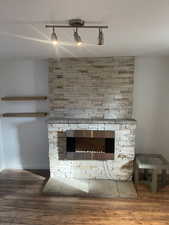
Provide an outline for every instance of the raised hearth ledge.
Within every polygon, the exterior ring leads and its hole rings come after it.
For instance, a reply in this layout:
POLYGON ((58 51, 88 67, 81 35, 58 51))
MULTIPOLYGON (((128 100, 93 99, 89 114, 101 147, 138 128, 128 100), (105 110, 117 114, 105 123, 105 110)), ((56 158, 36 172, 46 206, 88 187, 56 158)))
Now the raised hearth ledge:
POLYGON ((78 118, 80 119, 76 119, 66 118, 67 119, 59 118, 49 118, 48 121, 49 124, 136 124, 136 120, 134 119, 87 119, 81 118, 83 119, 78 118))

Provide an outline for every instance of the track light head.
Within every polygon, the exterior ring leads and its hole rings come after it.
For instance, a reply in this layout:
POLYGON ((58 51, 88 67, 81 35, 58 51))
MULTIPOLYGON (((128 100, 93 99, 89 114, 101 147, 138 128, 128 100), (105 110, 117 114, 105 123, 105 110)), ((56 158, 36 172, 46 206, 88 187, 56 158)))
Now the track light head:
POLYGON ((104 36, 103 32, 101 28, 99 28, 98 42, 98 45, 104 45, 104 36))
POLYGON ((58 38, 55 32, 54 26, 53 29, 51 36, 51 39, 52 43, 54 46, 58 44, 58 38))
POLYGON ((76 30, 74 32, 74 39, 79 47, 80 46, 82 45, 82 41, 80 35, 78 33, 77 27, 76 30))

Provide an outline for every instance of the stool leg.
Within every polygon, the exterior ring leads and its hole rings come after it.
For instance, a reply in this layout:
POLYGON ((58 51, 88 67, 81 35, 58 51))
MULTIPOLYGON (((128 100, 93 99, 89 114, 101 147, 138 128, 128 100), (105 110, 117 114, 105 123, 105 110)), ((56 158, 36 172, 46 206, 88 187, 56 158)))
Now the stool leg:
POLYGON ((138 184, 139 182, 139 170, 137 166, 135 166, 134 177, 135 184, 138 184))
POLYGON ((148 179, 148 169, 144 169, 144 180, 147 181, 148 179))
POLYGON ((152 192, 157 192, 157 188, 158 184, 157 183, 157 179, 158 175, 157 170, 154 169, 152 172, 152 179, 151 188, 152 192))
POLYGON ((167 175, 166 170, 162 170, 162 175, 161 173, 162 179, 162 185, 165 185, 167 182, 167 175))

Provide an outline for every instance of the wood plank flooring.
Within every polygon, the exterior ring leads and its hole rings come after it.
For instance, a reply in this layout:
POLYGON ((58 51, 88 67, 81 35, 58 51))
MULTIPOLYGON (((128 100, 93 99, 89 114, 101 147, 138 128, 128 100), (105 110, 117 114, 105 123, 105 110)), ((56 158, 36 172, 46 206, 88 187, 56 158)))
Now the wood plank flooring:
POLYGON ((0 225, 23 225, 27 224, 32 225, 137 225, 169 225, 169 186, 162 189, 158 193, 154 194, 149 191, 146 186, 142 185, 137 186, 138 194, 138 199, 105 199, 69 197, 58 197, 42 195, 41 191, 43 187, 46 175, 46 173, 40 173, 36 171, 33 172, 29 171, 19 171, 5 170, 0 173, 0 225))

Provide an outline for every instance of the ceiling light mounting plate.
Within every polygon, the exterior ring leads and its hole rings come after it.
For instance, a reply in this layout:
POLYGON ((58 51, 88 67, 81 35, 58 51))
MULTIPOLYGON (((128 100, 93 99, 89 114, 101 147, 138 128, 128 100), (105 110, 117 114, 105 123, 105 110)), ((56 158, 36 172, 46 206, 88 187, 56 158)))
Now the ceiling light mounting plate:
POLYGON ((73 27, 83 27, 85 25, 85 21, 81 19, 73 19, 69 20, 69 25, 73 27))

